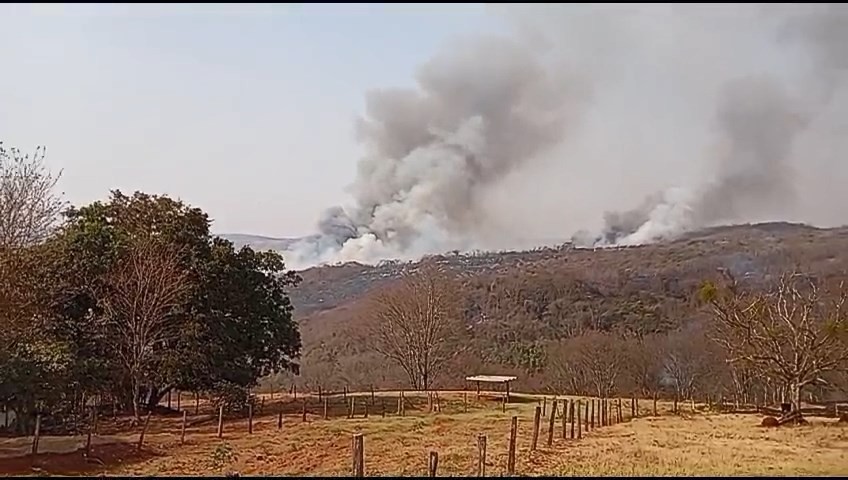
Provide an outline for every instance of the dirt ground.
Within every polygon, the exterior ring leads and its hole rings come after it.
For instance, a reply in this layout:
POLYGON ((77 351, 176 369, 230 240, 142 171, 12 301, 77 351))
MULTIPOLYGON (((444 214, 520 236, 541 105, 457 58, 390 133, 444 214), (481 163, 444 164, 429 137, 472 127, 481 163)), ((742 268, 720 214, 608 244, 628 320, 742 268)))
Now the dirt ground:
MULTIPOLYGON (((640 403, 640 418, 586 432, 580 440, 561 439, 561 420, 556 419, 553 447, 547 448, 548 418, 542 421, 538 450, 531 452, 532 424, 537 398, 516 395, 503 414, 498 400, 477 400, 471 392, 466 414, 462 394, 441 394, 442 412, 428 413, 426 397, 407 395, 406 416, 396 416, 397 396, 379 393, 372 404, 370 394, 358 397, 356 419, 346 419, 347 406, 342 398, 332 400, 326 421, 318 399, 310 399, 306 423, 302 421, 302 399, 266 400, 262 411, 254 418, 252 435, 248 433, 248 419, 226 419, 222 439, 217 438, 217 418, 208 410, 194 416, 193 404, 185 405, 190 413, 185 445, 180 443, 181 413, 153 417, 141 452, 136 450, 140 427, 130 427, 126 419, 104 418, 94 439, 92 459, 83 458, 84 437, 41 437, 37 458, 28 455, 33 438, 0 438, 0 475, 58 474, 65 475, 215 475, 235 471, 243 475, 350 475, 353 433, 364 433, 365 475, 426 475, 429 451, 439 453, 439 475, 476 475, 478 433, 487 434, 486 476, 505 474, 511 416, 518 416, 517 475, 848 475, 848 425, 831 419, 811 418, 806 426, 771 428, 759 427, 761 416, 708 413, 689 407, 681 415, 670 414, 668 405, 660 404, 659 417, 650 416, 650 401, 640 403), (283 429, 276 428, 279 410, 284 411, 283 429), (369 417, 364 419, 364 404, 369 404, 369 417)), ((629 418, 629 405, 625 404, 622 412, 629 418)))

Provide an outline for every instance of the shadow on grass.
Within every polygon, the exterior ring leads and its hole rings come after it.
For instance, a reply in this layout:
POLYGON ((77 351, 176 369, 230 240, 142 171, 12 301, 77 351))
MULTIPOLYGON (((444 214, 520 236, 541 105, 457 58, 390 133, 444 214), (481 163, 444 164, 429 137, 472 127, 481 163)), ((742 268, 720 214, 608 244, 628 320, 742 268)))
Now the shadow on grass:
POLYGON ((140 462, 159 456, 158 453, 145 449, 138 453, 135 444, 121 442, 93 446, 90 459, 85 458, 83 448, 67 453, 40 453, 35 456, 29 455, 0 459, 0 475, 27 475, 35 473, 41 475, 80 475, 107 472, 110 467, 140 462))

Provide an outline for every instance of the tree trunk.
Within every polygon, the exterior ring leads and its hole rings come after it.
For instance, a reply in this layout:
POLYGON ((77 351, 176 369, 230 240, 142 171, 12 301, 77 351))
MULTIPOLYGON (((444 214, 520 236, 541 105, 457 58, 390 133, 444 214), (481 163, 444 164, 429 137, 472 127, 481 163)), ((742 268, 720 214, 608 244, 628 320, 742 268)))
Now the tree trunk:
POLYGON ((139 409, 140 393, 141 395, 139 382, 134 378, 132 381, 132 391, 133 389, 132 401, 133 413, 135 421, 140 421, 139 409))
POLYGON ((160 390, 155 386, 151 386, 149 391, 149 395, 147 401, 147 408, 150 410, 154 409, 161 401, 174 387, 172 386, 168 386, 160 390))
POLYGON ((801 407, 801 387, 800 383, 796 382, 791 385, 791 400, 793 408, 800 411, 801 407))

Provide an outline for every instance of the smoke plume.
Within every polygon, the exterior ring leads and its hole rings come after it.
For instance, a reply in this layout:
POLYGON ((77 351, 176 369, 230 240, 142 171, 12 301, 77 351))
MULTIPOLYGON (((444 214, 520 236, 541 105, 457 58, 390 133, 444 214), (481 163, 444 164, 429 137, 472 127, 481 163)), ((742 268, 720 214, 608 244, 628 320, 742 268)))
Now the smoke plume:
POLYGON ((592 245, 638 244, 673 237, 689 230, 718 224, 782 219, 819 224, 841 224, 845 220, 835 204, 848 199, 840 185, 848 176, 841 157, 848 129, 845 73, 848 62, 848 7, 841 5, 524 5, 493 8, 494 14, 508 17, 516 28, 511 36, 457 40, 418 69, 416 89, 382 89, 366 93, 366 111, 356 128, 365 152, 350 190, 352 205, 328 209, 318 223, 319 233, 296 243, 286 255, 294 266, 350 260, 370 262, 390 258, 409 258, 456 249, 528 247, 551 237, 592 245))

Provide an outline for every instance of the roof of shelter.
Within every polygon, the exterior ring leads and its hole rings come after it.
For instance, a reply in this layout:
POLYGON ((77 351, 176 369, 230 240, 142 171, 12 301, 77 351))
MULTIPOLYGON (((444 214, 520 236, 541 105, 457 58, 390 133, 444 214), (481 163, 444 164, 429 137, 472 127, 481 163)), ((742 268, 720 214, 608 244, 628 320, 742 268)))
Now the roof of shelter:
POLYGON ((473 376, 466 377, 466 381, 486 382, 495 383, 504 383, 518 379, 514 376, 485 375, 477 375, 473 376))

